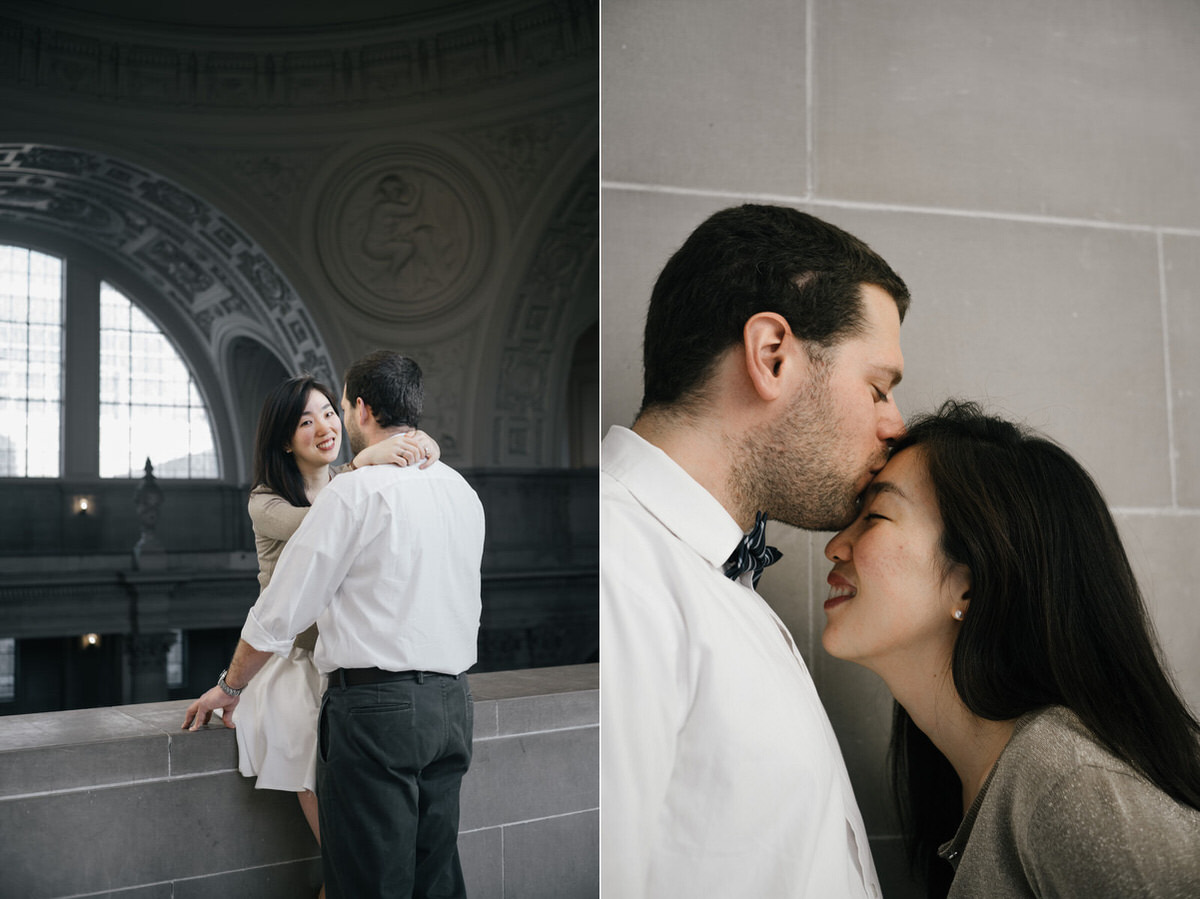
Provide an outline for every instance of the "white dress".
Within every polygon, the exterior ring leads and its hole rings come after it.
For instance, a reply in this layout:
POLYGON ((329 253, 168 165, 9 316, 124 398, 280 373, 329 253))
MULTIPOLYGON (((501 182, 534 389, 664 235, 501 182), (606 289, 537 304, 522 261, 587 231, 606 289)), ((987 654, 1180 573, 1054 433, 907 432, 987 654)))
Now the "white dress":
MULTIPOLYGON (((288 657, 273 655, 244 689, 234 713, 240 772, 246 777, 257 777, 255 788, 295 792, 315 790, 318 716, 327 678, 318 671, 312 656, 313 632, 300 635, 288 657)), ((252 491, 248 507, 254 530, 260 570, 260 592, 269 582, 283 547, 307 514, 309 507, 295 507, 264 486, 252 491)))

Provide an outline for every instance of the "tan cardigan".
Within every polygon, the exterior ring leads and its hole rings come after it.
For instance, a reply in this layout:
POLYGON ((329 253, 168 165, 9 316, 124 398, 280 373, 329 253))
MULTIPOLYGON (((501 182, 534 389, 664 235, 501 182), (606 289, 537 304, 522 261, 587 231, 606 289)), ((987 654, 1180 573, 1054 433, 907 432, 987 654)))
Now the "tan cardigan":
POLYGON ((1047 897, 1193 899, 1200 896, 1200 811, 1178 803, 1102 746, 1069 709, 1053 706, 1024 715, 954 838, 938 851, 957 871, 948 896, 996 899, 1015 897, 1047 897))
MULTIPOLYGON (((248 509, 255 538, 259 569, 258 579, 261 591, 266 589, 285 545, 301 524, 310 508, 294 506, 264 485, 260 485, 252 490, 249 498, 248 509)), ((318 631, 315 624, 296 637, 294 646, 311 651, 315 647, 318 631)), ((349 469, 349 464, 330 469, 331 477, 349 469)))

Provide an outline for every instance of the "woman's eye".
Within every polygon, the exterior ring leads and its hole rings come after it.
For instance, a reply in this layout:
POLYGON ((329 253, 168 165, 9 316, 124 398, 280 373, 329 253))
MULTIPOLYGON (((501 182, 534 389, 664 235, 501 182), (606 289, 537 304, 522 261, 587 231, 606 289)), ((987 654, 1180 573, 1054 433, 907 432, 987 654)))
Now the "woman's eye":
POLYGON ((889 520, 884 516, 877 513, 868 513, 864 516, 864 520, 889 520))

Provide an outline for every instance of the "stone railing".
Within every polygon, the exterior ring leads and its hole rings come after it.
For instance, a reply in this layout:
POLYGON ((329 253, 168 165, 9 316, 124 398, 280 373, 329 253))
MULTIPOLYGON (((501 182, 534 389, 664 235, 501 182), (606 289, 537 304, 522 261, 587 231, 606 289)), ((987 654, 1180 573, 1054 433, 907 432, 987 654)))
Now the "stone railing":
MULTIPOLYGON (((0 718, 0 894, 32 899, 96 896, 148 899, 152 897, 251 896, 263 899, 315 896, 321 878, 319 852, 294 798, 274 791, 258 791, 238 773, 234 733, 217 724, 193 733, 180 730, 186 701, 0 718)), ((460 849, 472 899, 513 896, 567 899, 598 896, 598 665, 475 674, 469 679, 476 702, 474 762, 463 786, 460 849)))

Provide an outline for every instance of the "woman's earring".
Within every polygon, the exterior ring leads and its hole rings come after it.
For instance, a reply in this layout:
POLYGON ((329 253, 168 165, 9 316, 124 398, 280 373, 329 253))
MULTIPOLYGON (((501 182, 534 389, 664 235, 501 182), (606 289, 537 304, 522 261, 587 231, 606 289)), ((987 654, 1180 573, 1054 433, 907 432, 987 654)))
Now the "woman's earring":
POLYGON ((955 609, 953 613, 953 617, 957 620, 962 621, 964 618, 964 613, 962 609, 955 609))

